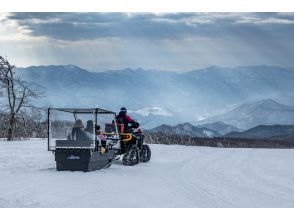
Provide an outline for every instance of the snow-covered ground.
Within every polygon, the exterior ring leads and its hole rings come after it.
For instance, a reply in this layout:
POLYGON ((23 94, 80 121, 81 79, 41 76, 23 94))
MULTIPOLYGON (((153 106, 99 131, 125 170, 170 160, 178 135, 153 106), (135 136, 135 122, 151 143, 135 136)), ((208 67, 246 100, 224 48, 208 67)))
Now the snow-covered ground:
POLYGON ((202 147, 151 145, 152 151, 152 158, 150 162, 132 167, 122 166, 119 160, 107 169, 85 173, 81 172, 56 172, 53 154, 47 151, 45 140, 30 140, 19 142, 8 142, 0 141, 0 207, 294 207, 294 150, 276 149, 229 149, 202 147))

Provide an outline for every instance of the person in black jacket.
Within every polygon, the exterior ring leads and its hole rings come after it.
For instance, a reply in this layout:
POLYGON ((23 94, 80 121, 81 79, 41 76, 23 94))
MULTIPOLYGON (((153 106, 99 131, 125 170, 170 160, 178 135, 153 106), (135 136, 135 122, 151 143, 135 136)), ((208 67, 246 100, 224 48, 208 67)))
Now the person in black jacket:
POLYGON ((74 126, 71 133, 72 139, 73 140, 89 140, 89 139, 85 133, 83 129, 84 129, 84 127, 82 121, 79 119, 78 118, 75 122, 74 126))
POLYGON ((94 125, 93 120, 88 120, 87 123, 86 128, 84 130, 85 133, 89 139, 90 140, 94 140, 94 125))

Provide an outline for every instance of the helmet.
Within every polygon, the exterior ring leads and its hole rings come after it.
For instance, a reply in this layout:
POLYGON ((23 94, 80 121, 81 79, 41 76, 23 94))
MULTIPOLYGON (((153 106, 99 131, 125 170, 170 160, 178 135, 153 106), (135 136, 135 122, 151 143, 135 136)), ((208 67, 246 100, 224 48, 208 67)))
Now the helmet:
POLYGON ((127 113, 127 109, 125 107, 121 107, 120 112, 127 113))

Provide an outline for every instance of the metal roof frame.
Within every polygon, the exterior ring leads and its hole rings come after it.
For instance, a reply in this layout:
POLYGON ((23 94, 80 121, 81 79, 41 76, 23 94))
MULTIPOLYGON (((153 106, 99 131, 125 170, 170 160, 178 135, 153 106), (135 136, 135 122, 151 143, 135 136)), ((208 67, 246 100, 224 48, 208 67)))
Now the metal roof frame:
POLYGON ((76 114, 94 114, 92 113, 101 114, 116 114, 116 113, 112 111, 99 108, 50 108, 47 110, 54 110, 66 112, 76 114))

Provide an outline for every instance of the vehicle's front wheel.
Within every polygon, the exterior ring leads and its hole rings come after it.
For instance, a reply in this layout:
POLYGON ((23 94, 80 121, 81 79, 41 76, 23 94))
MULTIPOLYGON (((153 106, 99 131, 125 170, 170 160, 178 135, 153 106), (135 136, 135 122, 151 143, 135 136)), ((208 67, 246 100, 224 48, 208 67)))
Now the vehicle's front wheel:
POLYGON ((122 164, 127 166, 131 166, 135 165, 139 163, 139 155, 138 148, 136 147, 131 147, 124 155, 122 159, 122 164))

